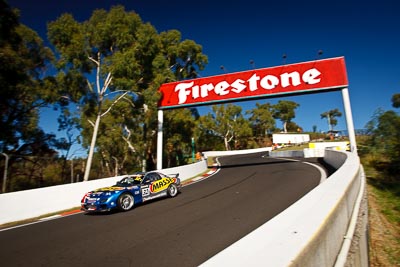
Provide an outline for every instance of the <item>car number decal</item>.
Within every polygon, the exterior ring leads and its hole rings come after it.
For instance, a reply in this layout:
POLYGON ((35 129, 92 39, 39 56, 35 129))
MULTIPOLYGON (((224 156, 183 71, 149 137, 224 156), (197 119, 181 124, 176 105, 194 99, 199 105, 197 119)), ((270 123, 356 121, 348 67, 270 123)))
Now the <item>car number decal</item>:
POLYGON ((149 187, 146 187, 142 188, 142 196, 145 196, 143 197, 150 195, 150 191, 149 187))

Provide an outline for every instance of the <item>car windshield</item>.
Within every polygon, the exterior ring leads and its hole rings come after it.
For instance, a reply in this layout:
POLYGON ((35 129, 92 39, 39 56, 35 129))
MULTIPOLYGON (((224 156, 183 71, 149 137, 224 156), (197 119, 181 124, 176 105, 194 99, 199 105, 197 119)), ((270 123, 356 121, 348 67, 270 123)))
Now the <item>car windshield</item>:
POLYGON ((128 176, 119 181, 118 181, 116 185, 119 186, 127 187, 128 186, 139 185, 143 177, 143 175, 131 175, 133 176, 128 176))

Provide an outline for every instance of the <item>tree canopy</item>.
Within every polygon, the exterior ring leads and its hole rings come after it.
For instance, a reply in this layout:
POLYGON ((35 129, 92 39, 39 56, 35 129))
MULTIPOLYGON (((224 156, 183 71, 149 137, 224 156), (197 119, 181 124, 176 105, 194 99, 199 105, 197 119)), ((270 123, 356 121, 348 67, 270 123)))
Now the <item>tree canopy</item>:
POLYGON ((342 115, 342 114, 337 108, 325 112, 321 114, 321 119, 326 118, 328 123, 329 129, 329 131, 332 131, 337 124, 338 122, 337 117, 341 117, 342 115))
POLYGON ((285 133, 287 133, 287 124, 292 121, 295 117, 295 109, 300 106, 299 105, 298 103, 291 101, 279 100, 277 104, 275 105, 274 106, 274 110, 273 117, 276 119, 280 119, 283 124, 283 128, 285 133))
POLYGON ((19 12, 13 9, 1 0, 0 33, 0 117, 0 151, 9 157, 8 169, 18 168, 18 172, 8 181, 13 184, 19 178, 24 179, 24 189, 29 188, 42 183, 41 177, 33 174, 43 162, 53 158, 57 153, 55 149, 55 135, 46 133, 39 127, 39 118, 41 109, 48 106, 56 100, 52 88, 54 78, 48 75, 53 54, 36 32, 19 22, 19 12), (19 165, 22 161, 26 161, 22 169, 19 165))
POLYGON ((45 135, 38 126, 39 113, 39 109, 48 105, 52 100, 52 95, 48 79, 45 77, 47 64, 52 60, 53 55, 50 49, 44 46, 43 41, 34 31, 19 23, 18 11, 12 10, 9 6, 2 7, 3 13, 0 19, 0 30, 1 34, 0 45, 1 52, 0 55, 0 111, 1 115, 0 126, 2 130, 0 132, 0 146, 2 151, 20 154, 27 153, 27 151, 23 151, 31 141, 42 138, 47 139, 51 137, 45 135), (25 146, 21 146, 24 142, 25 146))
MULTIPOLYGON (((398 182, 400 178, 399 174, 400 172, 400 117, 398 113, 393 110, 385 111, 379 108, 374 114, 366 126, 369 135, 368 146, 365 147, 363 153, 368 153, 372 159, 372 166, 382 173, 382 178, 391 182, 396 181, 398 182)), ((397 94, 392 97, 393 107, 394 105, 397 94)))
MULTIPOLYGON (((84 142, 83 144, 90 147, 88 161, 85 173, 85 180, 89 179, 90 168, 96 142, 107 142, 105 137, 109 135, 106 128, 101 131, 102 138, 97 140, 98 133, 102 118, 119 105, 126 105, 122 102, 130 103, 132 109, 142 110, 145 114, 140 124, 148 129, 156 130, 157 124, 156 110, 159 98, 158 89, 161 84, 170 80, 176 80, 195 77, 198 70, 202 70, 207 63, 207 58, 202 52, 202 47, 191 40, 181 40, 181 35, 178 30, 173 30, 159 34, 151 24, 143 23, 139 15, 134 12, 126 12, 123 6, 115 6, 108 11, 100 9, 94 11, 90 19, 81 23, 76 21, 71 14, 64 14, 55 21, 48 24, 48 33, 49 39, 56 48, 60 56, 57 60, 56 65, 59 71, 56 76, 60 86, 60 93, 71 101, 81 106, 83 111, 82 119, 90 123, 82 122, 84 142)), ((112 127, 114 131, 119 129, 121 137, 125 133, 134 131, 128 127, 132 118, 135 113, 120 118, 119 128, 112 127)), ((125 145, 129 147, 132 140, 125 140, 125 145)), ((144 140, 150 140, 151 136, 145 136, 144 140)), ((124 137, 133 139, 133 134, 124 137)))
POLYGON ((274 112, 274 106, 269 103, 262 104, 256 103, 256 107, 253 109, 247 112, 247 114, 251 114, 250 118, 249 116, 249 121, 251 122, 253 130, 254 135, 264 137, 266 136, 268 132, 272 132, 275 128, 275 124, 276 124, 275 120, 273 116, 274 112))
POLYGON ((399 108, 400 106, 400 94, 394 94, 392 97, 392 106, 396 108, 399 108))
POLYGON ((224 144, 225 150, 229 150, 240 147, 246 138, 250 137, 252 133, 249 122, 245 120, 241 112, 242 108, 238 106, 231 104, 225 105, 213 105, 212 108, 213 113, 209 113, 202 118, 201 125, 202 128, 207 130, 210 134, 223 140, 224 144))

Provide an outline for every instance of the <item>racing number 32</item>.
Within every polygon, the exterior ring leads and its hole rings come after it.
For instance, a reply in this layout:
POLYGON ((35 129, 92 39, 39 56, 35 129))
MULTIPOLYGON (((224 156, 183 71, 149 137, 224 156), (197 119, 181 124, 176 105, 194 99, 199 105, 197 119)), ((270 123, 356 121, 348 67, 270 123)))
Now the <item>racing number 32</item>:
POLYGON ((150 191, 149 187, 145 187, 147 188, 142 188, 142 196, 146 196, 150 195, 150 191))

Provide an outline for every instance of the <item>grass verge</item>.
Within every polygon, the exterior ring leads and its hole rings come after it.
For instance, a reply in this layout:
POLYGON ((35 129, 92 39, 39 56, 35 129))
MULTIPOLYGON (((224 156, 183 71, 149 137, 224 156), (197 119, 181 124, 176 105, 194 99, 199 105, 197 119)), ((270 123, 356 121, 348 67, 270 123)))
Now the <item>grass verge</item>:
POLYGON ((370 249, 370 266, 373 267, 400 266, 400 183, 387 182, 379 178, 380 177, 379 173, 375 171, 365 162, 363 162, 367 178, 368 190, 369 217, 370 233, 369 247, 370 249))

